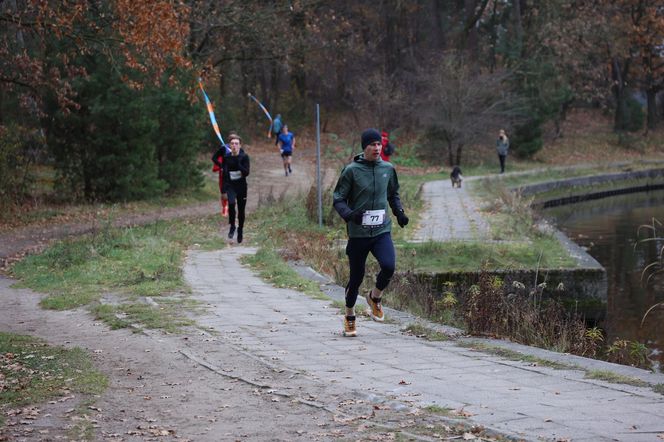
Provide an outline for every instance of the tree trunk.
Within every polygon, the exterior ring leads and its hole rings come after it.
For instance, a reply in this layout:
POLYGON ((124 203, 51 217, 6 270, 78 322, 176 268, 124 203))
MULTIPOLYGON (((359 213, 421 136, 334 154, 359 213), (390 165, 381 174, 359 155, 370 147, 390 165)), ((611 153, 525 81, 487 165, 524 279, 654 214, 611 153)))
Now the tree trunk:
POLYGON ((656 88, 652 87, 646 90, 647 100, 647 130, 654 130, 658 123, 658 119, 656 103, 656 98, 658 91, 656 88))
POLYGON ((614 131, 619 132, 625 130, 626 104, 627 99, 626 78, 629 67, 629 59, 624 61, 622 69, 620 61, 617 57, 613 58, 612 65, 613 92, 615 101, 614 131))
POLYGON ((445 30, 445 26, 443 20, 444 11, 441 7, 441 2, 437 0, 432 0, 433 7, 432 12, 433 16, 434 42, 434 48, 439 50, 445 48, 446 36, 445 30))
POLYGON ((219 67, 218 81, 219 95, 220 98, 225 96, 225 90, 226 82, 225 77, 222 73, 224 69, 223 70, 223 65, 220 64, 219 67))
POLYGON ((451 167, 454 167, 455 165, 460 166, 461 164, 461 157, 463 146, 464 146, 463 143, 459 143, 457 146, 456 153, 456 162, 452 164, 451 163, 451 167))
POLYGON ((475 18, 476 0, 465 0, 465 11, 466 15, 465 20, 466 24, 465 37, 465 48, 470 60, 470 65, 474 67, 478 65, 478 37, 475 18))
POLYGON ((398 19, 398 6, 394 0, 387 0, 384 5, 384 24, 385 28, 384 39, 385 42, 383 50, 385 55, 386 76, 391 76, 395 71, 399 63, 398 19))
POLYGON ((516 41, 515 46, 517 58, 521 58, 522 54, 523 46, 523 38, 524 34, 522 20, 522 15, 521 0, 514 0, 513 3, 513 15, 515 31, 515 35, 516 41))
POLYGON ((554 119, 555 126, 555 130, 554 139, 562 138, 564 135, 562 129, 562 124, 566 119, 568 111, 572 103, 572 100, 568 100, 561 103, 560 106, 559 111, 554 119))
POLYGON ((281 113, 278 111, 279 101, 279 78, 278 59, 275 59, 272 63, 271 67, 272 73, 271 77, 272 101, 272 107, 275 111, 275 117, 277 113, 281 113))
POLYGON ((265 64, 267 61, 263 60, 255 62, 261 65, 259 67, 258 79, 260 84, 261 89, 260 98, 258 98, 269 105, 271 101, 271 91, 268 85, 267 71, 265 64))
POLYGON ((490 34, 490 45, 491 43, 490 52, 490 64, 489 68, 491 73, 495 72, 497 62, 496 57, 496 47, 498 42, 497 29, 498 25, 497 20, 497 2, 493 2, 493 8, 491 17, 490 34))
POLYGON ((448 158, 448 163, 450 167, 453 167, 454 163, 453 152, 453 145, 451 140, 448 140, 447 142, 448 158))
MULTIPOLYGON (((248 94, 252 92, 250 90, 249 79, 249 74, 247 71, 247 61, 241 61, 240 64, 240 74, 242 81, 242 97, 247 97, 248 94)), ((243 113, 245 120, 248 118, 249 112, 249 100, 243 100, 244 104, 243 109, 243 113)), ((243 52, 242 56, 243 60, 245 54, 243 52)))

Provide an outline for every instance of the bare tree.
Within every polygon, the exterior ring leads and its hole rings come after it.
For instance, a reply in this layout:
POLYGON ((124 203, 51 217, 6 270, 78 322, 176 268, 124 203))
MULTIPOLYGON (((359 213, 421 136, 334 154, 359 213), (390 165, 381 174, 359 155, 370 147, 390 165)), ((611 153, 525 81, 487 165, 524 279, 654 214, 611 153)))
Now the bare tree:
POLYGON ((402 78, 394 74, 390 75, 383 69, 373 70, 365 76, 357 80, 352 86, 352 96, 355 103, 354 109, 358 116, 358 120, 370 124, 376 125, 382 128, 392 130, 399 128, 403 123, 408 121, 412 105, 408 97, 408 85, 402 78))
POLYGON ((424 100, 418 108, 422 120, 428 128, 428 135, 432 141, 424 151, 436 158, 447 159, 448 166, 461 165, 463 147, 479 141, 486 141, 487 134, 496 132, 501 127, 508 128, 519 120, 523 110, 523 102, 511 92, 507 81, 510 74, 506 71, 495 71, 491 73, 473 73, 469 64, 460 56, 448 53, 442 60, 438 68, 425 78, 429 91, 424 100), (442 146, 435 141, 442 141, 442 146), (441 153, 444 148, 446 155, 441 153))

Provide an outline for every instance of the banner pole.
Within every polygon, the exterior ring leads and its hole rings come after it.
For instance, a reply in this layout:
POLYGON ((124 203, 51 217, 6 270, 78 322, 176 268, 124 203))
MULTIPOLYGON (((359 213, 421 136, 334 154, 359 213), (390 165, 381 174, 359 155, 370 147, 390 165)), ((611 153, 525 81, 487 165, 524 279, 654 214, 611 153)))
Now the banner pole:
POLYGON ((319 105, 317 102, 316 107, 316 140, 317 146, 316 150, 317 154, 317 179, 318 213, 319 226, 323 226, 322 209, 322 196, 321 173, 321 163, 320 140, 320 114, 319 105))

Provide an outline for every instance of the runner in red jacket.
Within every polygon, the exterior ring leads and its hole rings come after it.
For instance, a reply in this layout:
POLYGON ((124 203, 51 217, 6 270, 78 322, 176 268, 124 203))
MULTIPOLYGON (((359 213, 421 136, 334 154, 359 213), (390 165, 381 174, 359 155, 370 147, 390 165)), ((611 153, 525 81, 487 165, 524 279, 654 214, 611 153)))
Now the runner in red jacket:
MULTIPOLYGON (((223 158, 226 154, 230 152, 230 148, 227 143, 216 151, 213 155, 211 159, 214 164, 212 171, 219 173, 219 189, 221 194, 220 198, 221 212, 221 216, 224 217, 228 216, 228 200, 223 197, 223 158)), ((229 134, 233 136, 233 133, 229 134)))

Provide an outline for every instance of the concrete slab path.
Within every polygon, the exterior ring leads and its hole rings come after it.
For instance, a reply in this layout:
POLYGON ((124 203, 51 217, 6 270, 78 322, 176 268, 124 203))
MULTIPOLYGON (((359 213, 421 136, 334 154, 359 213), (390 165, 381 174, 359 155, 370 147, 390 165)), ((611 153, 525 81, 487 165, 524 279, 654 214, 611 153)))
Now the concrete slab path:
MULTIPOLYGON (((664 396, 648 388, 586 379, 584 369, 554 369, 526 362, 510 360, 476 351, 461 345, 459 340, 432 342, 403 333, 405 317, 388 310, 387 315, 393 321, 380 324, 362 318, 358 324, 358 338, 343 338, 340 334, 342 317, 329 301, 313 299, 297 291, 273 287, 261 280, 240 263, 240 257, 256 251, 246 247, 233 246, 219 251, 191 251, 187 259, 184 274, 193 291, 193 296, 207 305, 207 313, 197 318, 198 322, 218 332, 221 339, 234 343, 264 363, 292 372, 294 376, 309 376, 335 392, 352 398, 399 403, 405 408, 433 405, 453 410, 468 417, 469 424, 476 423, 522 440, 592 441, 661 441, 664 437, 664 396)), ((664 376, 593 360, 594 366, 642 377, 652 384, 664 384, 664 376)), ((326 291, 338 299, 344 297, 342 288, 328 284, 326 291)), ((219 363, 213 354, 208 354, 210 364, 219 363)))
POLYGON ((466 184, 460 188, 453 188, 449 180, 439 180, 425 183, 422 190, 422 197, 425 202, 425 208, 420 218, 419 225, 412 238, 414 242, 465 240, 485 240, 490 239, 489 224, 481 215, 478 209, 478 203, 469 195, 466 184))

